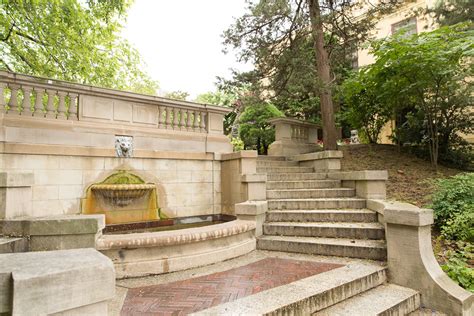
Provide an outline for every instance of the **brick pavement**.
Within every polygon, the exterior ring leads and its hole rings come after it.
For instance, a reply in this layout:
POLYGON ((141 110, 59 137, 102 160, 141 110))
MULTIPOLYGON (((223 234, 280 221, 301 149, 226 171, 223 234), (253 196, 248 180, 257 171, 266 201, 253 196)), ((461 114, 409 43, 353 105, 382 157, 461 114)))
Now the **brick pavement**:
POLYGON ((342 266, 343 265, 298 260, 275 258, 267 258, 244 266, 208 275, 175 282, 131 289, 128 292, 122 308, 121 315, 184 315, 202 310, 289 283, 317 274, 325 272, 342 266))

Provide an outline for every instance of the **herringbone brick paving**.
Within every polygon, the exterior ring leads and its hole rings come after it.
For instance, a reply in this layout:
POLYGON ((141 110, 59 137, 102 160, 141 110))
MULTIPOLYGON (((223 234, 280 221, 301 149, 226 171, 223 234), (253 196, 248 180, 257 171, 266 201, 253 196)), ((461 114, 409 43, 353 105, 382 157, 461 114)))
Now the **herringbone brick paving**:
POLYGON ((317 274, 325 272, 342 266, 343 265, 276 258, 268 258, 240 267, 200 277, 165 284, 129 289, 120 315, 184 315, 202 310, 289 283, 317 274))

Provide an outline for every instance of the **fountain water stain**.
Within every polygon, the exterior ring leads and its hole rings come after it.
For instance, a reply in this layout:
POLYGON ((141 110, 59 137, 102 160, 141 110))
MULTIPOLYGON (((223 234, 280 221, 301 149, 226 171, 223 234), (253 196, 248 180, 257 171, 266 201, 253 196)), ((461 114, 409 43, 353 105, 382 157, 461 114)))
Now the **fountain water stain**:
POLYGON ((127 171, 121 170, 108 177, 102 183, 93 184, 87 189, 86 196, 82 204, 82 214, 105 214, 107 225, 112 224, 119 224, 149 221, 155 221, 165 217, 160 211, 158 204, 155 184, 147 183, 138 176, 127 171))

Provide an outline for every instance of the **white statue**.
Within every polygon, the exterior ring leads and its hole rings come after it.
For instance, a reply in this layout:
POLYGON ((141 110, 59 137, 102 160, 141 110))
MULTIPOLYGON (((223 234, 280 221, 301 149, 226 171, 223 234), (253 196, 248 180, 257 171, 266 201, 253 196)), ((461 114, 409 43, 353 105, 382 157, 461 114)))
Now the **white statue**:
POLYGON ((358 131, 356 130, 351 130, 351 136, 350 140, 351 144, 359 144, 360 142, 358 135, 358 131))

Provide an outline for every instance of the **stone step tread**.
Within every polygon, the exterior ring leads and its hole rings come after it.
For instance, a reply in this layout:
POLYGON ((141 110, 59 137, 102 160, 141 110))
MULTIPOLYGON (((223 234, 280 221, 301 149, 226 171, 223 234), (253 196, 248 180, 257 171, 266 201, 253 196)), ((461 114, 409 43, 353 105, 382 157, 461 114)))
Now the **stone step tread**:
POLYGON ((266 182, 268 183, 310 183, 341 183, 341 180, 325 179, 317 179, 313 180, 272 180, 266 182))
POLYGON ((313 188, 311 189, 270 189, 266 191, 269 192, 312 192, 331 191, 355 191, 355 189, 349 188, 313 188))
POLYGON ((323 214, 329 213, 352 214, 373 214, 377 212, 367 209, 319 209, 317 210, 271 210, 267 211, 267 215, 272 213, 277 214, 323 214))
POLYGON ((314 169, 311 167, 257 167, 257 173, 271 173, 275 174, 298 173, 311 173, 314 169))
POLYGON ((279 180, 281 181, 285 181, 292 180, 296 181, 303 180, 323 180, 327 179, 327 174, 325 173, 311 172, 302 172, 294 173, 296 172, 291 173, 285 172, 280 172, 278 173, 271 173, 267 174, 267 177, 269 181, 279 181, 277 180, 272 180, 275 178, 284 178, 284 180, 279 180), (298 179, 293 179, 296 178, 298 179))
POLYGON ((257 158, 257 162, 258 160, 267 161, 287 161, 287 157, 283 156, 272 156, 260 155, 257 158))
POLYGON ((364 248, 375 248, 386 249, 386 244, 385 240, 376 240, 360 239, 338 238, 315 237, 293 236, 284 236, 265 235, 258 237, 259 240, 274 241, 280 241, 297 243, 316 244, 328 245, 341 246, 346 246, 364 248))
POLYGON ((313 313, 328 307, 329 304, 333 304, 378 286, 386 282, 387 276, 386 268, 376 264, 365 263, 363 264, 351 264, 299 280, 294 282, 257 293, 226 303, 197 312, 193 315, 262 315, 266 314, 279 315, 304 315, 313 313))
POLYGON ((379 223, 355 222, 265 222, 263 226, 279 226, 284 227, 288 226, 295 227, 311 227, 332 228, 343 228, 366 229, 384 229, 383 225, 379 223))
POLYGON ((397 315, 405 315, 414 311, 420 307, 420 295, 417 291, 396 285, 390 284, 384 284, 347 299, 330 307, 313 314, 316 316, 343 316, 362 315, 373 316, 389 311, 397 315))
POLYGON ((317 198, 291 199, 274 199, 270 201, 275 202, 297 202, 302 201, 300 202, 319 201, 352 201, 359 202, 364 201, 365 203, 365 199, 359 198, 348 198, 340 197, 338 198, 317 198))

